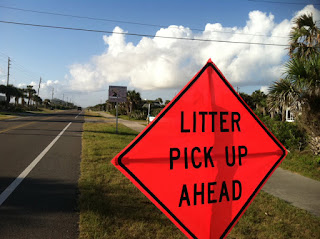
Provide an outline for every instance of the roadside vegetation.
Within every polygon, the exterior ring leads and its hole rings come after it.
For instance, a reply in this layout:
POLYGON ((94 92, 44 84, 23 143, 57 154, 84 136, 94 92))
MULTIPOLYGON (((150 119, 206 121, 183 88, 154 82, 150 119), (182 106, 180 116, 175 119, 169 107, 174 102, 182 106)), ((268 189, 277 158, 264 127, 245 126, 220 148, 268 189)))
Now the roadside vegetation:
POLYGON ((59 110, 72 109, 77 107, 72 103, 68 102, 58 99, 51 99, 53 100, 47 99, 43 100, 37 93, 33 86, 29 85, 25 88, 19 88, 12 85, 0 85, 0 92, 3 96, 0 95, 0 112, 10 112, 14 113, 30 111, 43 112, 52 112, 49 110, 59 110), (14 101, 14 103, 11 102, 14 101))
MULTIPOLYGON (((111 159, 133 140, 138 133, 122 125, 119 125, 119 134, 115 134, 115 125, 107 123, 85 123, 83 128, 81 174, 79 184, 80 196, 79 200, 80 216, 80 238, 182 238, 186 238, 166 216, 157 209, 135 186, 110 163, 111 159)), ((314 216, 264 192, 261 191, 227 238, 317 238, 320 233, 320 218, 314 216)))

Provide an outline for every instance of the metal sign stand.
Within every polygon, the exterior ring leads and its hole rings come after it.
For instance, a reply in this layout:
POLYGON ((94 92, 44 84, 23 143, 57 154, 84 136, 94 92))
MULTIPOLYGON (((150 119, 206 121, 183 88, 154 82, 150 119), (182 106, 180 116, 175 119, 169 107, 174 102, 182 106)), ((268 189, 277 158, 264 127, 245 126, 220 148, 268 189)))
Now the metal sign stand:
POLYGON ((116 102, 116 132, 118 135, 118 102, 116 102))
POLYGON ((126 102, 127 98, 127 87, 121 86, 109 86, 109 96, 108 98, 109 102, 115 102, 116 104, 116 132, 118 135, 118 103, 125 102, 126 102))

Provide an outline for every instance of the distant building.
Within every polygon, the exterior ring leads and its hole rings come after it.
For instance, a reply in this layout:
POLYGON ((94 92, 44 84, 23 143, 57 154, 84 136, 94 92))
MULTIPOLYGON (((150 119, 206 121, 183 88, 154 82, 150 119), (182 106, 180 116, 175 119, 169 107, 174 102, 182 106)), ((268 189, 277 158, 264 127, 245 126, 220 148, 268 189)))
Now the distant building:
POLYGON ((0 102, 2 102, 6 101, 6 97, 4 95, 0 95, 0 102))
POLYGON ((294 115, 290 109, 291 108, 287 108, 286 111, 285 115, 286 113, 286 122, 294 122, 294 115))

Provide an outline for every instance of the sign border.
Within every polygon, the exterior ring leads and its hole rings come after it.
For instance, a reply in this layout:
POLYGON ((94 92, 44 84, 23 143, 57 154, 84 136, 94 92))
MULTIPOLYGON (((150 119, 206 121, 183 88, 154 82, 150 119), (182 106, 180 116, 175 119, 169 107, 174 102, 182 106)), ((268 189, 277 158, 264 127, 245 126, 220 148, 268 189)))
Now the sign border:
POLYGON ((270 131, 266 127, 253 112, 244 101, 236 92, 230 84, 225 78, 222 74, 212 62, 208 62, 197 74, 194 78, 168 106, 161 113, 151 124, 148 128, 139 135, 132 144, 123 151, 118 158, 118 163, 138 184, 159 204, 179 225, 194 238, 197 238, 170 210, 131 172, 122 162, 122 158, 148 133, 157 123, 180 99, 199 78, 208 67, 212 67, 214 70, 229 89, 236 97, 253 117, 275 143, 281 149, 283 153, 278 160, 265 176, 240 210, 220 237, 221 238, 225 237, 229 231, 240 217, 248 205, 256 195, 257 193, 262 187, 266 181, 271 175, 274 170, 286 155, 286 150, 270 131))

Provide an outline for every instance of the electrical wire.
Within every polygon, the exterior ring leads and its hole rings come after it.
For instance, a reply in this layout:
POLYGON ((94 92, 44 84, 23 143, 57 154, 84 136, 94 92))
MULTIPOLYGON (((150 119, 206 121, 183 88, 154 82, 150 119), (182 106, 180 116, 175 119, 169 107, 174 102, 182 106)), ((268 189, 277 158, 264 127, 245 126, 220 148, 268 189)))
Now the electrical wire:
POLYGON ((260 0, 249 0, 247 1, 254 2, 268 3, 275 4, 284 4, 299 5, 305 5, 309 4, 316 5, 320 5, 320 4, 316 3, 312 3, 298 2, 284 2, 276 1, 260 0))
POLYGON ((92 32, 99 33, 116 34, 123 35, 136 36, 145 37, 160 38, 164 39, 185 40, 191 41, 210 42, 216 42, 225 43, 242 44, 257 45, 272 46, 276 46, 287 47, 290 45, 284 44, 269 43, 255 42, 233 41, 224 40, 210 39, 193 38, 181 37, 161 36, 157 35, 143 34, 134 33, 120 32, 101 30, 92 29, 78 28, 69 27, 61 26, 45 25, 39 24, 35 24, 20 22, 6 21, 0 20, 0 23, 19 25, 46 28, 57 29, 70 30, 77 31, 92 32))
MULTIPOLYGON (((2 8, 19 11, 36 13, 39 14, 51 15, 56 16, 69 17, 74 18, 91 20, 109 22, 119 23, 126 24, 136 25, 154 27, 166 28, 169 26, 153 24, 143 23, 128 21, 117 20, 101 18, 96 18, 92 17, 75 15, 59 13, 55 12, 42 11, 36 10, 19 8, 0 5, 0 8, 2 8)), ((214 32, 226 34, 247 35, 260 36, 264 36, 276 38, 289 38, 286 36, 270 36, 262 34, 244 33, 240 33, 223 31, 211 30, 211 32, 214 32)), ((193 28, 189 28, 190 30, 195 31, 203 32, 205 30, 203 29, 193 28)), ((178 28, 178 25, 174 27, 178 28)))

